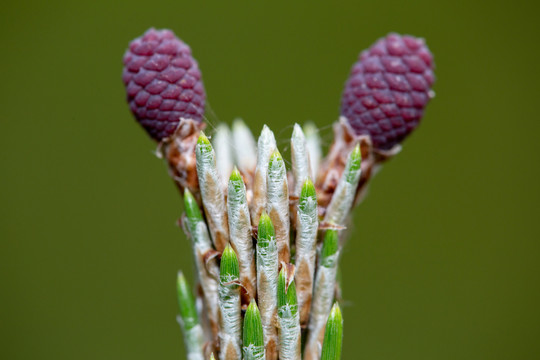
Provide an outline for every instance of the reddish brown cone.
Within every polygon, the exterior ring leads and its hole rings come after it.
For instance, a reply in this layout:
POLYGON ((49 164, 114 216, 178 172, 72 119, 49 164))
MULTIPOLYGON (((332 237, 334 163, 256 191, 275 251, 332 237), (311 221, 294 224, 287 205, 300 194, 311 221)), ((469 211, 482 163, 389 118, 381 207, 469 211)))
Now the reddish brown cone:
POLYGON ((341 115, 347 118, 350 125, 358 135, 363 134, 371 136, 374 147, 378 149, 387 150, 398 144, 417 127, 421 119, 425 107, 432 96, 431 87, 434 81, 433 65, 433 58, 423 39, 395 34, 391 34, 379 40, 369 49, 362 52, 357 63, 353 67, 342 96, 341 115))
POLYGON ((197 62, 192 56, 189 46, 176 37, 171 30, 156 30, 151 28, 141 37, 137 38, 131 42, 123 58, 124 67, 122 78, 126 88, 129 106, 136 119, 145 129, 152 138, 159 141, 173 134, 177 127, 181 117, 201 122, 204 114, 205 92, 197 62))

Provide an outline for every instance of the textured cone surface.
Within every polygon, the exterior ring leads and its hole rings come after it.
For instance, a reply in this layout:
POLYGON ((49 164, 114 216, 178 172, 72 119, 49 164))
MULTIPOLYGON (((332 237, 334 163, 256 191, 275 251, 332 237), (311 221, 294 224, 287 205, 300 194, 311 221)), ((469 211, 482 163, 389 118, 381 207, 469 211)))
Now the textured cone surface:
POLYGON ((395 34, 391 34, 379 40, 369 49, 364 51, 360 54, 358 62, 354 64, 349 78, 346 83, 341 105, 341 115, 347 118, 351 126, 357 134, 370 135, 375 148, 386 150, 399 143, 417 127, 421 119, 425 107, 429 101, 431 87, 434 81, 433 67, 434 68, 433 58, 423 39, 395 34))
POLYGON ((192 58, 190 47, 176 37, 171 30, 156 30, 151 28, 143 36, 132 41, 123 58, 124 67, 122 79, 126 87, 128 102, 131 110, 138 122, 142 125, 152 138, 159 141, 173 134, 177 127, 181 117, 201 122, 204 113, 205 97, 205 92, 197 62, 192 58))

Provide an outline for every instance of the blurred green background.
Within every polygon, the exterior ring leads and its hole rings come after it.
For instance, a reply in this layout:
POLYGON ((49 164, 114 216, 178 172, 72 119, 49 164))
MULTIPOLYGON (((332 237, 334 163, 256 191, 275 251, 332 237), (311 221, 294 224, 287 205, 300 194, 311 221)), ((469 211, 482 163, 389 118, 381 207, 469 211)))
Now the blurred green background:
POLYGON ((406 142, 402 153, 384 167, 373 183, 368 197, 355 214, 354 239, 348 243, 343 259, 345 335, 343 359, 540 359, 539 205, 538 162, 539 32, 538 1, 386 1, 285 2, 133 1, 5 1, 0 14, 1 39, 0 228, 0 305, 0 359, 184 359, 182 337, 176 323, 175 274, 180 267, 193 277, 193 265, 189 244, 174 222, 183 213, 180 198, 163 165, 152 153, 156 146, 130 116, 121 79, 122 55, 129 41, 151 26, 171 28, 191 46, 203 72, 210 107, 207 112, 212 124, 242 116, 257 133, 264 122, 273 128, 285 148, 293 123, 313 119, 321 127, 327 145, 332 137, 329 126, 337 117, 342 86, 359 52, 392 30, 425 37, 436 58, 436 98, 430 103, 421 128, 406 142))

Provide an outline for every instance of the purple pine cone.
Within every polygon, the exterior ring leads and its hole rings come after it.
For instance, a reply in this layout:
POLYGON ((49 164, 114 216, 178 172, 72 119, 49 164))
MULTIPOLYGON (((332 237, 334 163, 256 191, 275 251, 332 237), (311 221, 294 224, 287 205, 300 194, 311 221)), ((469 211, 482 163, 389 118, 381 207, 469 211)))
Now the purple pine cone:
POLYGON ((423 39, 395 34, 391 34, 379 40, 369 49, 362 52, 357 63, 353 67, 342 96, 341 115, 346 117, 351 126, 357 134, 370 135, 376 149, 387 150, 398 144, 417 127, 423 114, 424 109, 432 96, 431 87, 434 81, 433 66, 433 58, 423 39))
POLYGON ((177 127, 181 117, 201 122, 204 114, 205 98, 205 92, 197 62, 192 56, 189 46, 176 37, 171 30, 157 30, 151 28, 141 37, 137 38, 131 42, 123 58, 124 67, 122 77, 127 93, 127 99, 131 110, 138 122, 142 125, 152 138, 159 141, 173 134, 177 127))

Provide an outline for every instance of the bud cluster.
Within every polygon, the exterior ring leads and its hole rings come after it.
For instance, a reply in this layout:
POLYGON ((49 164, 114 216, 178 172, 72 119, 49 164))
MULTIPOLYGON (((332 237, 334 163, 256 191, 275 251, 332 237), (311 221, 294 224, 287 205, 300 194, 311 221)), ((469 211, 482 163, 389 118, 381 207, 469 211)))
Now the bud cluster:
POLYGON ((183 332, 189 360, 216 359, 317 360, 339 359, 341 354, 343 323, 339 302, 338 267, 352 210, 361 200, 371 176, 381 164, 399 151, 401 141, 418 125, 425 106, 432 95, 433 69, 432 57, 423 41, 409 36, 389 35, 361 54, 345 87, 339 121, 334 124, 334 141, 327 156, 323 158, 318 130, 313 124, 294 125, 290 142, 291 166, 289 170, 276 144, 274 133, 264 124, 257 140, 242 120, 236 120, 231 128, 220 123, 210 137, 206 135, 203 117, 205 95, 200 72, 189 48, 170 31, 152 29, 132 42, 124 57, 124 80, 131 111, 150 136, 159 142, 159 153, 166 158, 171 175, 183 194, 185 212, 180 223, 191 242, 196 267, 198 290, 194 296, 182 273, 178 273, 177 286, 180 313, 178 320, 183 332))

